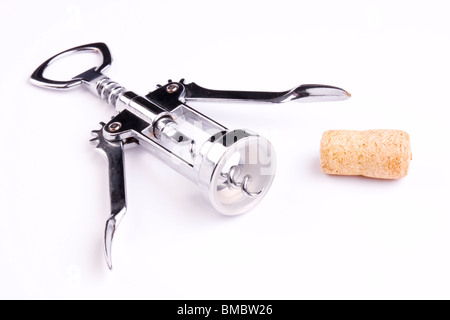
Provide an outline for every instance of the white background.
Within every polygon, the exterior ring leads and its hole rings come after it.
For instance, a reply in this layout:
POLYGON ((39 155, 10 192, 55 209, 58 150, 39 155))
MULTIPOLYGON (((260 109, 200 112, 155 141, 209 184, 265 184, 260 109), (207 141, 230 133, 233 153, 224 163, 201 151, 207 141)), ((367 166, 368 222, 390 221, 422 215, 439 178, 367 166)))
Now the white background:
MULTIPOLYGON (((450 25, 448 1, 126 1, 2 1, 0 14, 1 39, 0 116, 2 128, 0 239, 0 299, 93 299, 128 298, 151 299, 450 299, 450 132, 449 125, 450 25), (352 93, 352 98, 344 102, 271 105, 191 104, 202 112, 230 128, 248 128, 270 139, 278 153, 278 170, 272 189, 255 209, 241 217, 221 217, 201 198, 196 186, 139 148, 126 151, 128 211, 116 234, 113 253, 114 271, 107 270, 103 255, 103 231, 109 208, 106 163, 88 142, 91 130, 114 115, 114 110, 84 89, 61 93, 29 85, 29 75, 48 57, 70 47, 97 41, 107 42, 115 60, 107 75, 133 91, 144 94, 170 79, 192 81, 210 88, 226 89, 282 91, 303 83, 318 83, 339 86, 352 93), (402 129, 411 135, 413 158, 408 176, 395 182, 356 177, 335 177, 322 174, 319 164, 319 145, 323 131, 331 129, 375 129, 379 128, 402 129)), ((56 65, 48 74, 72 77, 98 61, 90 55, 56 65)))

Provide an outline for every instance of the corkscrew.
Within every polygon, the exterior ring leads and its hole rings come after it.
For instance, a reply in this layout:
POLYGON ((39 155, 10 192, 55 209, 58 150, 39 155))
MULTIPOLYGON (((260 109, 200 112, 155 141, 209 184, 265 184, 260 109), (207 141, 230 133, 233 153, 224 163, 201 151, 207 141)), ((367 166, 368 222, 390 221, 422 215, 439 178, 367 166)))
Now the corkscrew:
POLYGON ((249 130, 244 129, 230 130, 187 105, 185 101, 243 101, 281 103, 295 100, 300 101, 330 101, 347 99, 351 95, 344 90, 333 86, 317 85, 302 85, 283 92, 228 91, 207 89, 192 82, 187 85, 183 79, 177 82, 169 81, 144 96, 129 91, 102 73, 112 62, 111 53, 105 43, 92 43, 72 48, 57 54, 41 64, 31 76, 31 82, 37 86, 62 90, 85 86, 116 109, 117 113, 110 121, 100 123, 101 129, 92 131, 94 137, 91 141, 106 158, 108 162, 110 209, 111 213, 106 223, 104 235, 104 249, 108 267, 112 269, 112 243, 115 231, 127 208, 124 162, 124 147, 140 145, 169 166, 199 186, 202 195, 211 203, 213 208, 224 215, 235 215, 243 213, 254 207, 267 193, 273 181, 276 167, 276 158, 274 148, 268 140, 249 130), (48 66, 57 59, 80 52, 92 52, 100 54, 103 60, 100 66, 92 68, 66 81, 49 80, 44 74, 48 66))

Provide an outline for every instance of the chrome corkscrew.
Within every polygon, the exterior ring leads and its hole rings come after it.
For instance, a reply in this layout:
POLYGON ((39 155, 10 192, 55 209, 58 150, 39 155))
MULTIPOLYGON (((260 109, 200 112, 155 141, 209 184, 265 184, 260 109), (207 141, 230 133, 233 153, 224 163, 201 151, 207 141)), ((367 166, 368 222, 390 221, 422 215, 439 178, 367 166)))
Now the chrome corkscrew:
POLYGON ((106 158, 108 162, 108 170, 111 213, 105 226, 104 241, 105 255, 108 267, 112 268, 111 248, 115 230, 127 210, 124 159, 124 146, 138 145, 144 147, 162 161, 199 186, 201 193, 218 212, 227 215, 241 214, 253 208, 267 193, 273 181, 276 165, 275 150, 268 140, 251 131, 242 129, 230 130, 187 105, 186 101, 203 100, 220 101, 242 101, 280 103, 295 100, 302 101, 330 101, 347 99, 351 95, 344 90, 336 87, 321 85, 302 85, 283 92, 228 91, 206 89, 194 83, 186 84, 183 78, 176 83, 170 80, 145 96, 141 96, 126 89, 106 76, 102 72, 113 63, 110 52, 105 43, 93 43, 72 48, 55 55, 38 67, 31 77, 31 82, 37 86, 62 90, 85 86, 116 109, 118 113, 107 123, 101 122, 101 129, 92 131, 94 137, 91 141, 106 158), (103 61, 101 65, 90 69, 67 81, 57 81, 46 78, 44 74, 47 67, 57 59, 80 52, 93 52, 101 54, 103 61))

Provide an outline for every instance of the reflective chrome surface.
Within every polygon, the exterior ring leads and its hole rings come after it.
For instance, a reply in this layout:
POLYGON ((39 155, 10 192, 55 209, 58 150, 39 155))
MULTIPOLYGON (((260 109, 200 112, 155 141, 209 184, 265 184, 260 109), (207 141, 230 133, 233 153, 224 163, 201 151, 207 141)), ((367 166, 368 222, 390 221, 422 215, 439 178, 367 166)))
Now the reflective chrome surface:
POLYGON ((225 101, 244 101, 278 103, 293 101, 322 101, 341 100, 351 97, 349 93, 337 87, 318 85, 302 85, 288 91, 280 92, 232 91, 206 89, 194 83, 185 84, 183 78, 178 82, 171 81, 146 95, 142 96, 128 90, 102 73, 111 64, 112 60, 108 47, 103 43, 94 43, 76 47, 62 52, 50 58, 38 67, 31 77, 31 81, 34 85, 54 89, 69 89, 83 85, 87 86, 89 90, 116 109, 118 113, 107 123, 102 123, 102 129, 93 131, 95 138, 91 140, 108 161, 108 170, 111 212, 106 224, 104 237, 105 247, 105 255, 108 267, 112 269, 112 243, 115 231, 126 210, 125 176, 123 150, 125 146, 137 144, 145 148, 169 166, 199 186, 202 194, 218 212, 227 215, 234 215, 244 213, 258 204, 268 191, 274 178, 276 163, 275 151, 268 140, 248 130, 230 130, 219 123, 186 105, 185 101, 198 100, 225 101), (87 70, 69 80, 63 81, 48 79, 44 74, 47 67, 57 59, 73 54, 92 51, 102 55, 103 61, 101 65, 87 70))
POLYGON ((112 255, 111 257, 112 242, 116 228, 122 218, 125 214, 127 209, 126 200, 126 192, 123 149, 123 143, 121 140, 115 141, 110 141, 106 140, 103 134, 105 123, 101 122, 102 128, 99 130, 93 130, 92 133, 95 137, 89 141, 96 145, 96 149, 100 151, 106 158, 108 162, 109 194, 110 192, 110 207, 111 213, 109 218, 106 223, 104 238, 105 257, 109 268, 112 269, 112 255))
POLYGON ((217 211, 225 215, 236 215, 244 213, 255 207, 264 197, 270 188, 275 176, 276 164, 276 157, 274 148, 268 140, 248 130, 230 130, 216 134, 203 144, 199 152, 198 170, 199 184, 202 194, 213 206, 217 211))
POLYGON ((247 91, 238 91, 218 90, 206 89, 194 83, 186 84, 186 91, 185 100, 212 100, 257 102, 278 103, 282 103, 296 100, 302 102, 313 102, 332 101, 345 100, 351 96, 348 92, 340 88, 331 86, 311 84, 307 85, 301 85, 290 90, 281 92, 269 92, 247 91))
POLYGON ((48 66, 58 59, 74 54, 86 52, 92 52, 99 53, 103 56, 103 61, 101 65, 88 70, 94 73, 99 74, 112 64, 112 60, 110 52, 105 43, 92 43, 91 44, 83 45, 66 50, 53 56, 40 65, 31 76, 30 80, 34 85, 55 89, 70 89, 82 85, 86 80, 86 75, 77 76, 69 80, 61 81, 48 79, 43 75, 48 66))

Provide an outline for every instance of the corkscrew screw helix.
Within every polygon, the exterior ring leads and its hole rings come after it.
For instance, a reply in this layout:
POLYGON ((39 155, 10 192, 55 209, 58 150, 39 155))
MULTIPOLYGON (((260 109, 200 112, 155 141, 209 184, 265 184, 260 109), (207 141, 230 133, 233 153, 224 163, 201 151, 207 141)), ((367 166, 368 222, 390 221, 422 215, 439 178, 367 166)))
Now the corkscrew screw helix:
POLYGON ((231 91, 206 89, 194 83, 185 84, 184 78, 177 82, 169 81, 143 97, 127 89, 103 74, 112 62, 111 53, 105 43, 91 43, 66 50, 50 58, 40 65, 32 75, 30 80, 35 85, 51 89, 66 90, 86 85, 91 91, 116 109, 117 113, 108 123, 101 122, 101 129, 92 131, 94 137, 91 141, 106 158, 108 162, 110 205, 110 215, 106 223, 104 235, 104 249, 108 267, 112 270, 112 243, 115 231, 127 209, 124 162, 124 147, 128 145, 140 145, 169 166, 198 185, 202 194, 218 212, 227 215, 241 214, 253 208, 267 193, 273 181, 276 165, 275 150, 268 140, 249 130, 230 130, 187 105, 185 101, 242 101, 280 103, 294 100, 301 101, 330 101, 347 99, 351 95, 344 90, 333 86, 317 85, 303 85, 281 92, 231 91), (73 54, 91 51, 102 55, 103 60, 100 66, 92 68, 66 81, 52 80, 45 77, 46 68, 56 60, 73 54))

